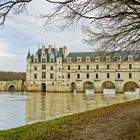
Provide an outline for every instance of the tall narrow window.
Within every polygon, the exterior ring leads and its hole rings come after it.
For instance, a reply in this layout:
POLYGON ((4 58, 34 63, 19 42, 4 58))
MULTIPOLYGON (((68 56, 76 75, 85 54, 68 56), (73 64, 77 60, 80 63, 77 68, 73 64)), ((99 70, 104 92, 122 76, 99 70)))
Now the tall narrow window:
POLYGON ((53 66, 50 66, 50 70, 53 70, 53 66))
POLYGON ((98 73, 97 75, 96 73, 96 79, 100 78, 99 77, 98 73))
POLYGON ((129 64, 129 69, 132 69, 132 64, 129 64))
POLYGON ((121 65, 119 63, 118 65, 118 69, 121 69, 121 65))
POLYGON ((53 79, 53 74, 51 72, 50 77, 50 79, 53 79))
POLYGON ((110 69, 110 65, 108 63, 107 65, 107 69, 110 69))
POLYGON ((68 72, 68 79, 70 79, 70 74, 68 72))
POLYGON ((34 70, 36 71, 37 70, 37 66, 34 66, 34 70))
POLYGON ((99 68, 99 65, 96 65, 96 70, 100 69, 99 68))
POLYGON ((70 65, 68 65, 68 70, 70 70, 70 65))
POLYGON ((89 65, 87 65, 87 70, 89 70, 89 65))
POLYGON ((117 77, 119 80, 121 76, 120 77, 120 73, 119 74, 118 72, 117 77))
POLYGON ((80 70, 80 65, 78 65, 78 70, 80 70))
POLYGON ((34 79, 37 79, 37 74, 35 72, 34 77, 34 79))
POLYGON ((108 72, 107 74, 107 79, 111 78, 110 77, 110 74, 108 72))
POLYGON ((80 77, 80 74, 77 74, 77 79, 81 78, 80 77))
POLYGON ((132 73, 129 73, 129 79, 132 79, 132 73))
POLYGON ((87 78, 88 80, 89 78, 89 74, 88 72, 86 76, 87 78))
POLYGON ((42 79, 46 79, 46 72, 42 72, 42 79))

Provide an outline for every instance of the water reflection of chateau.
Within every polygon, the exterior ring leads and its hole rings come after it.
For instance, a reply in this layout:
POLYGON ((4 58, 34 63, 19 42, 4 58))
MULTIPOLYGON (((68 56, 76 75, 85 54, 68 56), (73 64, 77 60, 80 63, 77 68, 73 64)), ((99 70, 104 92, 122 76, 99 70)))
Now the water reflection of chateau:
POLYGON ((67 56, 67 48, 65 47, 57 49, 49 45, 47 49, 43 46, 37 50, 37 51, 33 56, 28 51, 27 60, 27 81, 26 85, 27 91, 47 91, 70 92, 74 90, 78 92, 84 92, 88 88, 94 88, 95 92, 101 92, 105 89, 116 89, 116 92, 131 91, 139 89, 140 85, 140 52, 134 53, 134 52, 128 55, 126 52, 114 54, 110 54, 101 52, 81 52, 69 53, 67 56))
POLYGON ((37 92, 35 93, 31 92, 27 92, 26 105, 26 123, 32 123, 40 121, 53 119, 59 117, 81 112, 89 110, 93 110, 93 109, 108 105, 114 104, 115 103, 119 103, 127 101, 134 99, 138 99, 140 95, 134 95, 129 97, 129 96, 122 94, 117 94, 113 96, 100 94, 89 95, 78 93, 74 94, 70 93, 48 93, 46 94, 37 92))

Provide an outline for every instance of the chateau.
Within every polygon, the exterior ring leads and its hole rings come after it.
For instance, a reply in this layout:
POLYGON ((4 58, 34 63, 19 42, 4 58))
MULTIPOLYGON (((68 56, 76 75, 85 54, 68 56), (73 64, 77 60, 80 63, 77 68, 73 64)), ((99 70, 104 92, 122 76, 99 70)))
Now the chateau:
POLYGON ((59 92, 73 92, 74 90, 77 92, 85 92, 86 89, 92 89, 96 92, 103 92, 104 89, 113 89, 117 92, 133 91, 138 90, 139 93, 140 85, 140 51, 128 53, 124 52, 113 53, 95 52, 71 52, 67 55, 67 49, 65 46, 61 48, 56 48, 49 44, 48 47, 43 46, 37 50, 37 52, 32 55, 29 51, 26 60, 26 87, 27 91, 59 92))

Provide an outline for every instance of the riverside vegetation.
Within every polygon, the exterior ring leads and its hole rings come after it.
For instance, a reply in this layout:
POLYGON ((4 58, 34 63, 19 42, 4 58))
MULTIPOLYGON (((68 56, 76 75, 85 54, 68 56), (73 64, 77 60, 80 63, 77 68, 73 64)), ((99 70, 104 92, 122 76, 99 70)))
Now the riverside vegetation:
POLYGON ((27 125, 17 128, 10 129, 8 130, 0 131, 0 140, 54 140, 102 140, 140 140, 140 100, 134 100, 136 101, 131 101, 124 103, 113 105, 106 107, 104 107, 89 111, 64 117, 49 121, 45 122, 40 122, 35 124, 27 125))

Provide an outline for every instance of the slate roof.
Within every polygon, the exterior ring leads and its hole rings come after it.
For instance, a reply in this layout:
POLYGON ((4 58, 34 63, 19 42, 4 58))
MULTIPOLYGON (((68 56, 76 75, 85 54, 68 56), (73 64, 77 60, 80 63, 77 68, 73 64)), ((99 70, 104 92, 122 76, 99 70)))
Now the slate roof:
POLYGON ((91 61, 94 61, 94 58, 98 56, 100 57, 101 61, 102 61, 106 60, 106 56, 110 56, 112 60, 115 60, 113 61, 117 60, 118 57, 121 57, 122 60, 125 61, 128 59, 128 55, 132 55, 134 60, 140 60, 140 50, 136 50, 138 51, 132 51, 130 52, 126 51, 112 52, 114 53, 110 52, 73 52, 69 53, 67 57, 73 58, 72 59, 73 62, 77 60, 76 59, 77 57, 81 57, 83 62, 84 60, 85 62, 85 59, 87 56, 91 58, 91 61))
MULTIPOLYGON (((58 57, 62 57, 62 50, 60 50, 62 49, 58 50, 55 48, 51 48, 51 54, 49 54, 48 48, 45 48, 45 53, 47 57, 47 62, 51 61, 50 60, 50 57, 53 53, 54 57, 54 62, 56 62, 56 60, 58 57)), ((43 49, 39 48, 36 53, 38 57, 38 62, 41 63, 41 58, 42 50, 43 49)), ((27 56, 27 60, 28 58, 32 58, 31 59, 33 63, 34 55, 31 56, 30 52, 28 52, 27 56)))

